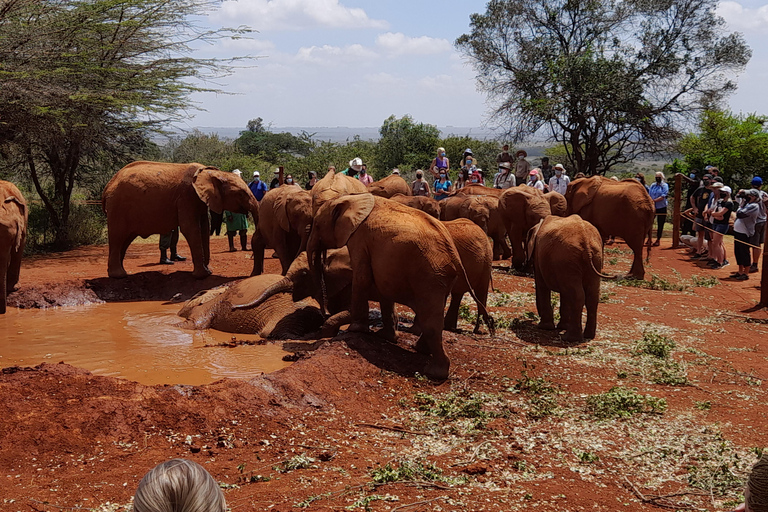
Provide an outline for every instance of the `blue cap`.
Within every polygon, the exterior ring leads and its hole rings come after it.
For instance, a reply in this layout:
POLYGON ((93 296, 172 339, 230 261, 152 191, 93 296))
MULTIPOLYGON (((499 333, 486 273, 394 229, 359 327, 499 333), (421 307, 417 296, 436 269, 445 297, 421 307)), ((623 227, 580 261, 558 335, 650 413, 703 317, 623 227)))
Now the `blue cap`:
POLYGON ((751 184, 754 186, 758 186, 756 187, 762 186, 763 181, 761 177, 757 176, 756 176, 752 178, 751 184))
POLYGON ((696 178, 696 174, 694 173, 692 173, 688 176, 692 179, 695 179, 696 178))

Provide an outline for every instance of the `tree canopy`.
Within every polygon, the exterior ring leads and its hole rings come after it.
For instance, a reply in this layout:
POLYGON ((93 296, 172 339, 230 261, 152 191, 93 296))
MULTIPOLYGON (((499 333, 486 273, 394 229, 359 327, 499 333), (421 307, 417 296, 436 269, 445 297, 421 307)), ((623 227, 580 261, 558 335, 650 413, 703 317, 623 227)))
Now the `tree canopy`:
POLYGON ((435 155, 440 142, 440 130, 434 125, 415 122, 410 115, 406 115, 399 119, 392 115, 383 122, 379 131, 380 135, 378 146, 378 164, 386 170, 401 166, 408 170, 428 167, 435 155))
POLYGON ((281 155, 297 155, 306 156, 312 147, 311 134, 303 133, 298 137, 288 132, 274 133, 263 125, 263 121, 261 117, 248 121, 246 130, 241 132, 236 142, 237 146, 243 153, 274 162, 278 162, 281 155))
POLYGON ((717 166, 724 179, 730 183, 737 183, 741 186, 748 186, 752 177, 758 175, 768 179, 768 133, 766 129, 768 118, 754 114, 742 115, 734 115, 730 112, 709 110, 702 113, 698 125, 698 133, 687 134, 676 147, 684 157, 688 169, 704 169, 705 165, 717 166))
POLYGON ((232 69, 233 61, 193 58, 191 54, 193 45, 226 37, 236 37, 248 30, 205 30, 194 24, 194 18, 215 7, 215 0, 9 0, 0 8, 0 145, 6 160, 23 169, 48 211, 56 233, 56 246, 67 246, 70 199, 76 183, 84 178, 82 163, 111 154, 115 163, 130 161, 137 150, 145 146, 148 133, 185 116, 191 106, 190 93, 209 90, 193 79, 209 79, 226 75, 232 69))
POLYGON ((739 33, 725 33, 723 20, 715 14, 716 0, 613 0, 591 1, 569 0, 490 0, 485 13, 471 15, 470 32, 456 39, 456 47, 472 59, 480 85, 495 105, 494 118, 508 129, 515 142, 536 133, 545 134, 565 148, 568 162, 575 170, 589 174, 604 173, 613 166, 665 148, 679 136, 681 127, 705 107, 715 105, 736 87, 733 79, 747 64, 752 53, 739 33))

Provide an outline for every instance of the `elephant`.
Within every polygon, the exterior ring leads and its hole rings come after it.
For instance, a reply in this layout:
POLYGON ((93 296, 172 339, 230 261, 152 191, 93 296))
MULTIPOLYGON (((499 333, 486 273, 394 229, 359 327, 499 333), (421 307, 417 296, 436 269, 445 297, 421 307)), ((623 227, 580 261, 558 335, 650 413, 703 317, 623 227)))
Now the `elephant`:
POLYGON ((485 320, 490 332, 494 332, 493 322, 487 311, 487 297, 491 279, 493 255, 493 249, 484 231, 470 220, 464 218, 443 222, 453 240, 466 273, 468 283, 458 278, 451 291, 451 297, 450 304, 445 316, 444 329, 453 331, 457 330, 459 308, 463 295, 473 289, 478 303, 478 313, 474 329, 475 334, 480 332, 481 317, 485 320))
POLYGON ((306 249, 306 245, 312 220, 311 194, 296 185, 283 185, 267 192, 262 199, 259 208, 259 221, 252 238, 253 264, 252 276, 261 274, 263 270, 264 250, 268 247, 273 248, 281 263, 283 276, 287 272, 289 267, 298 254, 306 249))
POLYGON ((246 214, 250 212, 258 224, 258 203, 242 179, 236 175, 197 163, 180 164, 143 161, 137 161, 125 166, 114 175, 105 188, 102 195, 102 208, 107 217, 109 248, 108 272, 109 278, 125 278, 127 274, 123 266, 123 260, 129 245, 138 236, 145 238, 151 235, 168 233, 178 227, 188 242, 194 266, 193 277, 201 279, 211 274, 208 265, 210 258, 208 209, 218 213, 224 210, 246 214))
POLYGON ((316 302, 312 299, 294 302, 290 293, 273 294, 256 308, 240 309, 235 306, 251 301, 262 294, 264 290, 282 280, 282 275, 265 274, 232 282, 197 294, 183 306, 178 315, 186 319, 179 327, 190 329, 203 329, 212 328, 223 332, 256 334, 263 338, 280 339, 295 339, 316 331, 323 324, 323 316, 316 302))
POLYGON ((400 203, 425 212, 437 219, 440 219, 440 203, 431 197, 423 196, 407 196, 400 194, 396 194, 390 198, 400 203))
MULTIPOLYGON (((594 176, 573 181, 569 184, 565 196, 568 205, 567 214, 579 214, 584 220, 593 224, 604 239, 611 235, 623 238, 635 255, 629 275, 637 279, 644 279, 644 268, 642 258, 642 248, 645 240, 651 230, 655 216, 655 207, 645 187, 634 179, 625 179, 618 182, 601 176, 594 176)), ((650 257, 650 244, 647 250, 647 257, 650 257)))
MULTIPOLYGON (((449 376, 450 361, 443 348, 442 341, 445 301, 457 279, 468 280, 457 249, 446 227, 426 213, 387 199, 367 194, 360 194, 341 197, 325 203, 315 215, 307 250, 308 260, 312 274, 321 277, 321 253, 328 249, 347 246, 353 271, 350 332, 368 332, 368 299, 374 292, 379 298, 384 326, 379 334, 393 342, 396 338, 394 319, 394 306, 396 302, 408 306, 415 312, 421 333, 416 346, 417 350, 431 353, 431 358, 424 371, 428 377, 443 380, 449 376)), ((483 312, 482 304, 477 307, 483 312)), ((477 299, 467 282, 473 296, 477 299)))
POLYGON ((408 183, 401 177, 393 174, 372 183, 368 187, 368 192, 380 197, 390 198, 397 194, 401 194, 405 196, 412 196, 412 190, 408 183))
POLYGON ((540 222, 529 231, 526 245, 528 261, 533 263, 534 269, 537 308, 540 319, 539 328, 565 330, 564 340, 577 342, 595 338, 601 277, 608 277, 601 274, 603 259, 602 237, 594 226, 577 215, 562 217, 551 215, 540 222), (555 327, 551 297, 552 290, 560 293, 560 321, 555 327), (582 334, 582 311, 586 304, 587 320, 582 334))
POLYGON ((324 203, 345 195, 367 193, 368 191, 367 187, 358 180, 343 174, 330 171, 314 185, 310 193, 312 198, 312 213, 314 216, 324 203))
POLYGON ((460 218, 469 219, 480 227, 493 241, 493 260, 506 259, 510 258, 512 253, 507 242, 507 230, 499 208, 499 199, 492 195, 456 195, 440 202, 442 209, 442 220, 452 220, 460 218))
POLYGON ((512 264, 516 270, 521 271, 525 268, 525 261, 524 244, 528 231, 540 221, 551 214, 550 205, 545 196, 531 187, 521 186, 505 190, 499 200, 499 209, 511 242, 512 264))
POLYGON ((16 290, 20 275, 20 268, 27 235, 28 213, 27 204, 23 195, 15 185, 7 181, 0 180, 0 226, 0 314, 5 314, 7 305, 7 295, 16 290))
POLYGON ((486 195, 490 196, 499 197, 503 194, 504 190, 489 187, 479 184, 468 184, 456 191, 455 195, 460 196, 465 196, 478 195, 482 196, 486 195))
POLYGON ((551 191, 544 194, 543 195, 548 201, 550 205, 551 213, 553 215, 561 217, 565 217, 567 212, 567 201, 563 195, 555 191, 551 191))

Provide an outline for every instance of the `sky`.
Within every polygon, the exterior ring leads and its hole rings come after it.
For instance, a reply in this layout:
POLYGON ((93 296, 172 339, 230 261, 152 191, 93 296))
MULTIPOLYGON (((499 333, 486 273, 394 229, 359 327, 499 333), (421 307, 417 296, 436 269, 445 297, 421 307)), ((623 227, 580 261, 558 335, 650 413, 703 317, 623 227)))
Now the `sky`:
MULTIPOLYGON (((185 127, 245 127, 248 120, 261 117, 265 124, 277 127, 379 127, 388 116, 411 115, 416 121, 444 127, 488 127, 489 111, 485 95, 477 90, 472 65, 458 53, 453 42, 468 30, 471 13, 485 12, 486 0, 223 0, 220 9, 210 14, 206 22, 215 27, 246 25, 257 31, 251 39, 225 40, 198 50, 196 57, 259 56, 253 64, 220 81, 219 87, 231 94, 197 94, 192 98, 205 111, 195 113, 185 127)), ((735 112, 768 114, 768 2, 756 0, 721 1, 717 12, 726 20, 728 31, 741 31, 754 54, 744 73, 738 77, 739 90, 729 98, 729 108, 735 112)))

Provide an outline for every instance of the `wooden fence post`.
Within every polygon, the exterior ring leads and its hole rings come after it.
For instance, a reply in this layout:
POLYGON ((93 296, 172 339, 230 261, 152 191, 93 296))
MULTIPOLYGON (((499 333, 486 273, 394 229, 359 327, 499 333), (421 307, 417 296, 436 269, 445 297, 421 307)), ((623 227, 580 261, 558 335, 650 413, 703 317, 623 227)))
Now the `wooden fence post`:
POLYGON ((766 266, 768 263, 768 238, 767 236, 763 248, 761 269, 760 294, 760 301, 759 306, 768 307, 768 272, 766 272, 766 266))
POLYGON ((679 247, 680 237, 681 208, 682 194, 682 184, 683 180, 682 174, 676 172, 675 179, 674 204, 673 213, 673 225, 672 248, 676 248, 679 247))

